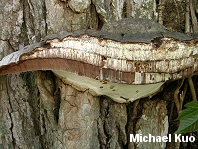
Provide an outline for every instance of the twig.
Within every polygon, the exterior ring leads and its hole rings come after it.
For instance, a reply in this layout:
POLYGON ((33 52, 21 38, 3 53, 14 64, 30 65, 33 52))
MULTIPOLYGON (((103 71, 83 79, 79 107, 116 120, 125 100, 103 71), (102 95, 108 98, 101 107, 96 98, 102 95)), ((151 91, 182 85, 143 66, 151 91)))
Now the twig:
POLYGON ((177 111, 178 116, 182 110, 181 105, 180 107, 180 102, 178 97, 179 91, 182 85, 183 85, 184 79, 183 77, 179 82, 174 92, 174 100, 177 110, 177 111))
POLYGON ((193 102, 194 101, 197 101, 196 94, 193 82, 191 77, 189 77, 188 80, 189 85, 192 97, 193 102))
POLYGON ((177 19, 179 25, 181 20, 180 17, 178 7, 176 0, 172 0, 174 1, 177 14, 178 19, 177 17, 177 19))
POLYGON ((183 102, 187 91, 188 86, 187 81, 185 81, 184 86, 184 88, 181 94, 180 95, 180 108, 182 109, 183 102))
POLYGON ((165 6, 164 8, 165 1, 163 0, 159 0, 158 13, 158 22, 163 25, 163 13, 165 6))
POLYGON ((197 20, 195 13, 195 10, 194 9, 192 0, 189 0, 190 4, 189 4, 190 6, 190 10, 192 21, 193 32, 196 33, 198 33, 198 29, 197 20))
POLYGON ((190 33, 190 11, 189 0, 186 0, 186 6, 185 19, 185 33, 190 33))
MULTIPOLYGON (((178 97, 179 91, 182 85, 183 85, 184 79, 183 77, 179 82, 174 92, 174 100, 177 110, 177 114, 179 115, 180 114, 182 110, 182 105, 181 107, 182 103, 181 105, 180 101, 178 97)), ((180 144, 179 140, 178 142, 175 142, 174 147, 175 149, 179 149, 180 145, 180 144)), ((179 125, 179 123, 176 124, 179 125)))
POLYGON ((175 91, 174 92, 174 100, 175 101, 171 103, 170 115, 169 116, 169 121, 171 119, 173 111, 174 105, 174 103, 175 102, 177 109, 180 109, 176 111, 179 111, 179 114, 181 112, 184 99, 184 98, 186 94, 188 85, 186 80, 184 86, 184 88, 181 94, 180 93, 180 97, 178 100, 178 94, 181 87, 183 83, 179 83, 175 91))
POLYGON ((131 17, 132 10, 131 1, 130 0, 126 0, 126 17, 129 18, 131 17))

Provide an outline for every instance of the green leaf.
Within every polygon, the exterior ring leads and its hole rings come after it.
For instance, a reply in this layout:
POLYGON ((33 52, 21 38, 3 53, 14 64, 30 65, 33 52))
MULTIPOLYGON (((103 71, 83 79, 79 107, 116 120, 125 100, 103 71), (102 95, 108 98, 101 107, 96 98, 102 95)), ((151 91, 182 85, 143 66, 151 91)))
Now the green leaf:
POLYGON ((188 118, 192 113, 196 112, 196 109, 192 109, 194 108, 190 109, 186 109, 182 111, 176 120, 180 120, 188 118))
POLYGON ((186 109, 184 109, 176 120, 180 120, 180 125, 178 129, 175 133, 175 134, 178 133, 182 133, 196 131, 198 130, 198 102, 196 101, 192 101, 194 102, 190 102, 185 105, 186 109))
POLYGON ((193 108, 198 109, 198 102, 197 101, 194 101, 190 102, 184 105, 186 108, 193 108))

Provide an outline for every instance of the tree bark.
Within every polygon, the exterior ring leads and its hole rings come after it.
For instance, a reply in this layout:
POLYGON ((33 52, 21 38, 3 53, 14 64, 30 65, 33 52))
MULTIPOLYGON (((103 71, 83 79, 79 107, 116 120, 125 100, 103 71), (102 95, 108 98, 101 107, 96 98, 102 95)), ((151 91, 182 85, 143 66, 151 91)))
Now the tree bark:
MULTIPOLYGON (((86 91, 82 92, 75 89, 58 78, 50 71, 36 71, 4 76, 0 76, 0 138, 0 148, 5 149, 47 149, 84 148, 91 149, 95 148, 106 149, 120 149, 157 148, 162 149, 166 148, 171 149, 176 144, 174 141, 165 143, 142 143, 130 142, 130 134, 142 134, 144 135, 151 134, 155 136, 165 136, 169 133, 172 134, 177 129, 177 125, 173 121, 177 116, 177 112, 175 109, 170 115, 171 107, 173 100, 173 92, 176 87, 176 82, 167 83, 162 91, 151 99, 147 98, 141 99, 129 104, 123 104, 117 103, 105 96, 95 97, 86 91)), ((65 0, 9 0, 11 1, 2 0, 0 7, 0 17, 1 21, 0 26, 0 59, 12 52, 22 48, 27 45, 41 41, 47 35, 55 33, 65 30, 70 32, 85 29, 100 29, 104 23, 114 20, 119 20, 127 13, 127 17, 146 18, 157 20, 156 0, 140 1, 127 1, 127 10, 125 9, 126 5, 124 0, 108 0, 104 1, 98 0, 87 0, 79 4, 79 0, 73 0, 69 1, 65 0)))

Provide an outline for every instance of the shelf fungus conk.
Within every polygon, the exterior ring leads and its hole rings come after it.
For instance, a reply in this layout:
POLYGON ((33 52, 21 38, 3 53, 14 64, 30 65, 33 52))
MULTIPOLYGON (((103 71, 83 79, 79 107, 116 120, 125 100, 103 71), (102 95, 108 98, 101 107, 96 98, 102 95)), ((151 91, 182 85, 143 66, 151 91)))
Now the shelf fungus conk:
POLYGON ((190 77, 197 74, 198 66, 198 35, 194 34, 188 35, 175 32, 167 32, 164 27, 157 23, 144 19, 122 19, 122 20, 105 24, 101 31, 91 30, 81 31, 70 33, 63 31, 55 35, 47 36, 42 42, 27 46, 23 49, 6 56, 0 61, 0 75, 3 75, 16 73, 37 70, 51 70, 66 83, 70 84, 81 91, 88 90, 93 96, 104 95, 109 96, 114 100, 121 103, 130 102, 143 97, 149 97, 155 94, 159 91, 163 83, 169 80, 173 80, 180 79, 184 77, 190 77))

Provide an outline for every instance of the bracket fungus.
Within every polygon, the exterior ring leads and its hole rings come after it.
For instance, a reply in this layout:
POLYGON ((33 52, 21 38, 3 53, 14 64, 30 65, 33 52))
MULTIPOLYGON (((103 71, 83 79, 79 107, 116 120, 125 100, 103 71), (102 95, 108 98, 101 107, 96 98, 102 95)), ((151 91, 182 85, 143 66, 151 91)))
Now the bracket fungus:
POLYGON ((198 69, 198 35, 194 34, 190 35, 174 32, 166 32, 165 28, 161 25, 145 19, 121 19, 123 20, 108 23, 104 25, 101 31, 92 30, 80 31, 69 33, 65 31, 55 34, 46 37, 42 42, 27 46, 23 49, 6 56, 0 62, 0 75, 3 75, 28 71, 39 70, 51 70, 65 82, 82 91, 87 90, 87 88, 92 95, 105 95, 110 97, 117 102, 124 103, 145 97, 151 96, 158 92, 163 83, 169 80, 174 80, 192 76, 196 74, 198 69))

